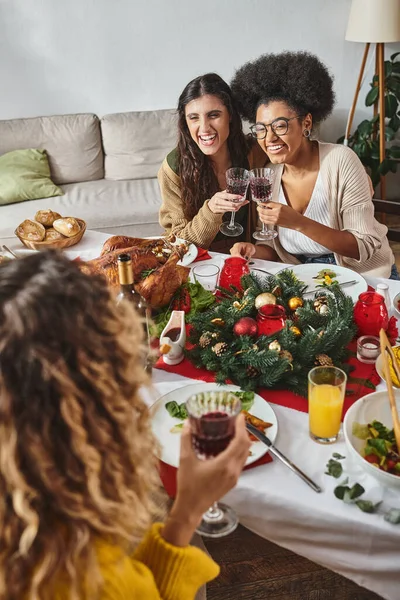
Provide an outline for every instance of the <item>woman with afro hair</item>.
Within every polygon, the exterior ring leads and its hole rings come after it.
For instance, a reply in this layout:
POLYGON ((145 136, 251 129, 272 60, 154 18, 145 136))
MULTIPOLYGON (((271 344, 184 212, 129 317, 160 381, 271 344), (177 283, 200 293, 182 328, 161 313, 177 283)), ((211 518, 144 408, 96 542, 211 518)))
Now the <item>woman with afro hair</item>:
POLYGON ((285 52, 278 54, 266 54, 240 68, 236 73, 231 84, 233 93, 237 100, 242 117, 255 124, 251 128, 252 133, 267 156, 275 173, 271 203, 257 205, 260 222, 278 227, 278 235, 274 240, 260 243, 256 246, 248 243, 236 243, 231 250, 232 255, 252 256, 294 264, 314 262, 338 264, 368 275, 398 278, 393 255, 386 236, 387 228, 375 220, 370 181, 360 160, 350 148, 340 145, 320 142, 312 139, 312 130, 331 114, 334 104, 333 80, 327 69, 316 56, 306 52, 285 52))

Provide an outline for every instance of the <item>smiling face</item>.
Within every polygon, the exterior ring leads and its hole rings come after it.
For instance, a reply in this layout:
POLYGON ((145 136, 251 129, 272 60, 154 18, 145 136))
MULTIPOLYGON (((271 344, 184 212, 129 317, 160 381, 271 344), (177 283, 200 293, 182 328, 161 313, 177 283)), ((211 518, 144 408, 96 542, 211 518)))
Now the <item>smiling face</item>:
POLYGON ((227 108, 217 96, 211 95, 204 95, 188 103, 185 108, 185 116, 190 135, 203 153, 208 156, 214 157, 226 150, 228 137, 230 132, 230 116, 227 108))
POLYGON ((312 118, 310 114, 304 116, 299 114, 292 109, 283 101, 273 101, 266 105, 262 104, 257 110, 256 118, 256 122, 264 124, 268 129, 267 134, 265 139, 258 140, 259 145, 267 154, 272 164, 296 164, 298 158, 301 153, 309 144, 309 140, 304 135, 304 129, 312 129, 312 118), (283 134, 275 133, 271 129, 270 124, 275 121, 274 125, 279 124, 276 120, 282 117, 289 120, 287 132, 283 134))

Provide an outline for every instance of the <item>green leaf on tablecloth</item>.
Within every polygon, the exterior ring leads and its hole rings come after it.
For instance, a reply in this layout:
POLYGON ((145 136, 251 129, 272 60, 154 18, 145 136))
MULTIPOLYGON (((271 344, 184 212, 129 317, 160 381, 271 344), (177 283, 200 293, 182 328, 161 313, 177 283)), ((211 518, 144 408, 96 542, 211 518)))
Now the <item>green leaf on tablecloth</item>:
POLYGON ((358 508, 364 512, 368 513, 372 513, 376 512, 377 508, 380 506, 381 502, 375 503, 375 504, 372 502, 368 500, 358 500, 354 503, 358 506, 358 508))
POLYGON ((334 491, 335 496, 339 499, 344 501, 346 503, 353 503, 354 500, 362 495, 366 491, 360 484, 356 483, 350 488, 350 486, 342 484, 336 487, 334 491))
POLYGON ((400 524, 400 509, 398 509, 392 508, 388 510, 384 516, 385 521, 386 521, 392 524, 400 524))
POLYGON ((375 390, 377 388, 376 387, 369 379, 350 376, 348 378, 348 383, 353 384, 358 384, 368 388, 371 389, 375 390))
POLYGON ((336 452, 334 452, 332 456, 333 456, 333 458, 340 460, 345 459, 346 457, 336 452))
POLYGON ((327 464, 325 474, 326 474, 335 478, 339 478, 342 474, 343 470, 342 464, 336 460, 332 459, 330 459, 327 464))

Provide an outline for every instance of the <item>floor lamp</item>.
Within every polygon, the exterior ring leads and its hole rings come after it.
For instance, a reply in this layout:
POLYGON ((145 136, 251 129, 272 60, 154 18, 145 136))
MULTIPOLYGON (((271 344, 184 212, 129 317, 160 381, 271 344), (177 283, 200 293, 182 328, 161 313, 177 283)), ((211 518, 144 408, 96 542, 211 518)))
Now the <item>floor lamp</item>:
MULTIPOLYGON (((384 83, 384 44, 387 43, 400 41, 400 0, 352 0, 350 14, 345 39, 349 41, 366 43, 354 98, 350 111, 346 129, 344 142, 347 146, 359 93, 362 84, 366 61, 371 43, 376 43, 375 64, 375 73, 379 79, 379 95, 374 107, 374 116, 380 113, 380 163, 385 157, 385 106, 384 83)), ((386 199, 385 177, 381 175, 381 198, 386 199)))

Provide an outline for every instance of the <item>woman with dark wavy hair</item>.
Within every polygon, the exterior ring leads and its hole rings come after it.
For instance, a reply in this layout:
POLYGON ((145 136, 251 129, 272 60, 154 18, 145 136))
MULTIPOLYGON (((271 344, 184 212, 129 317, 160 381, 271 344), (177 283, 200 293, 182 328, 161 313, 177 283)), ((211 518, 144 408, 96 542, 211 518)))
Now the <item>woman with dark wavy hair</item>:
POLYGON ((331 114, 335 99, 333 80, 327 68, 316 56, 306 52, 285 52, 278 54, 266 54, 240 68, 236 73, 231 84, 243 117, 254 123, 251 130, 268 159, 276 175, 272 192, 272 202, 258 205, 259 218, 266 225, 277 226, 278 236, 273 241, 256 244, 234 244, 232 254, 251 256, 294 264, 314 262, 336 264, 373 276, 398 278, 393 255, 386 236, 388 227, 377 222, 371 197, 370 181, 357 155, 349 148, 341 145, 320 142, 312 138, 312 130, 331 114))
POLYGON ((238 239, 249 239, 251 228, 248 206, 233 202, 238 196, 226 192, 226 170, 231 167, 251 168, 262 165, 266 162, 266 158, 254 143, 244 135, 240 116, 228 84, 216 73, 209 73, 194 79, 188 83, 179 98, 178 105, 178 146, 166 156, 158 175, 162 198, 159 220, 165 230, 199 246, 221 251, 229 251, 233 241, 218 231, 225 213, 235 211, 236 216, 235 220, 243 225, 244 231, 243 237, 238 239))
POLYGON ((202 551, 188 544, 205 510, 235 484, 248 454, 250 443, 241 417, 238 422, 234 439, 222 454, 210 461, 200 461, 192 451, 190 431, 183 431, 177 497, 165 524, 150 524, 160 511, 155 501, 159 490, 155 439, 152 435, 148 408, 139 394, 139 386, 149 383, 139 361, 143 332, 142 324, 129 303, 116 305, 102 278, 83 274, 76 265, 55 252, 47 251, 0 265, 0 599, 7 600, 192 600, 198 588, 218 574, 218 566, 202 551))

